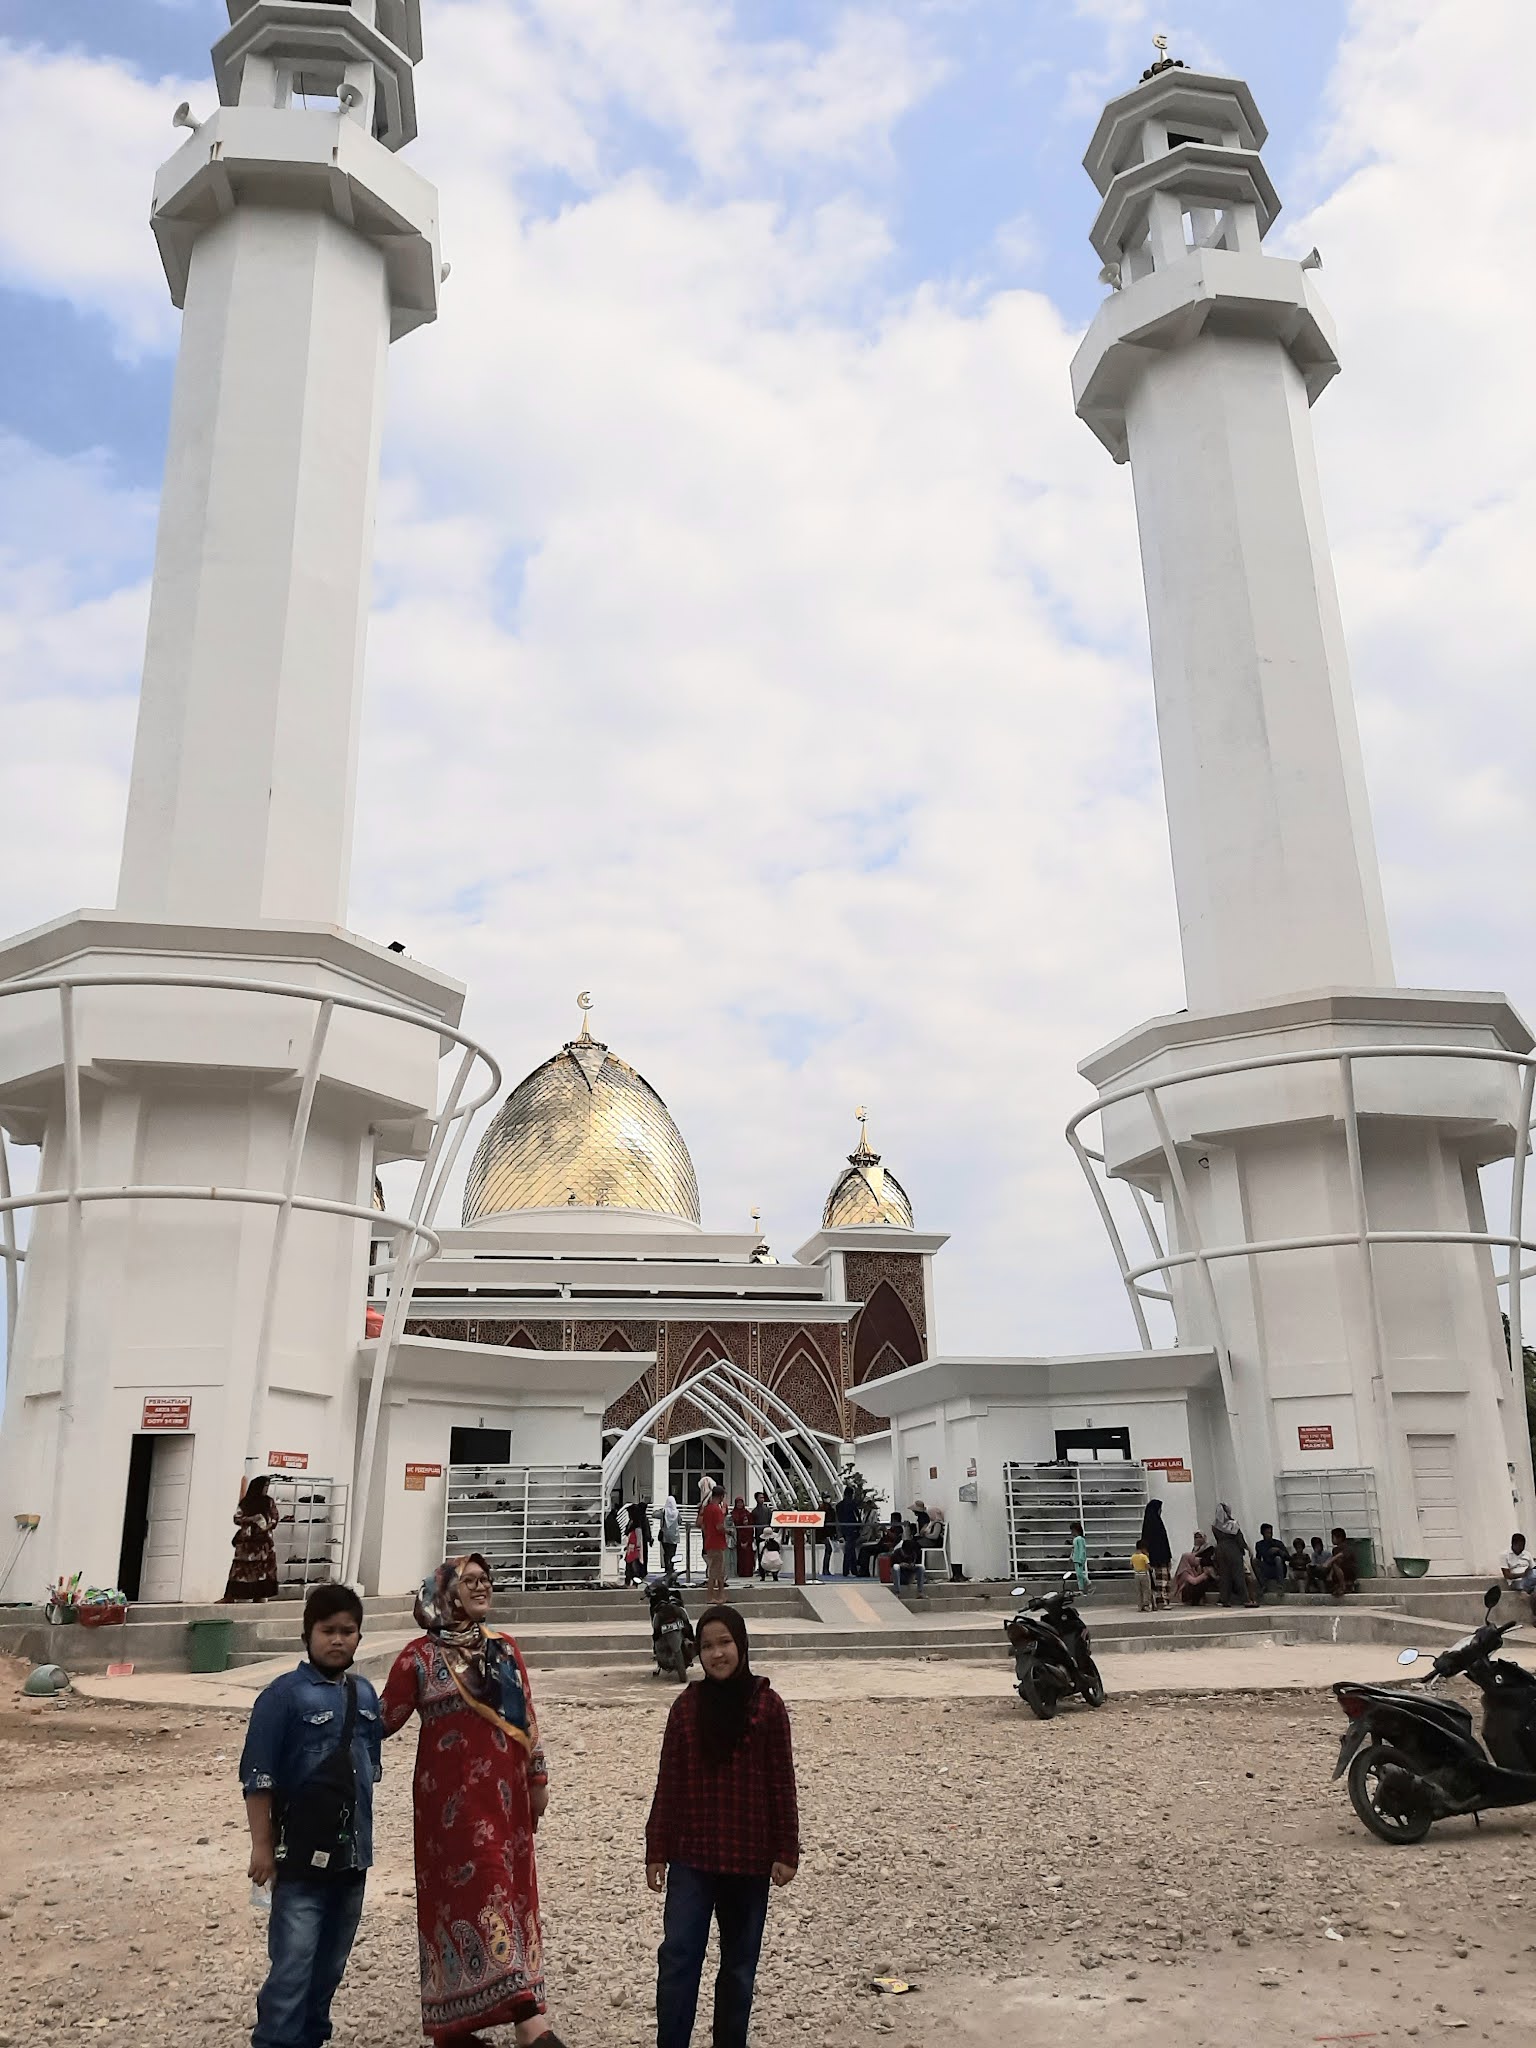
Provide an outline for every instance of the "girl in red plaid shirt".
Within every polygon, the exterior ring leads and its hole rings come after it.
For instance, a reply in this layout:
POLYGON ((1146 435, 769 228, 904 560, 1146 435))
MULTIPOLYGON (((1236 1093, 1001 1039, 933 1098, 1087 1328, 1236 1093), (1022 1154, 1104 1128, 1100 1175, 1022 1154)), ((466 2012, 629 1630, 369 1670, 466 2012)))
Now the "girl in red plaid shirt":
POLYGON ((799 1863, 798 1809, 788 1710, 767 1679, 751 1672, 745 1623, 734 1607, 708 1607, 696 1627, 704 1679, 678 1695, 669 1717, 646 1835, 647 1880, 653 1891, 666 1893, 663 1940, 658 1956, 658 2048, 690 2048, 711 1918, 719 1925, 721 1959, 714 1996, 713 2048, 746 2048, 752 1999, 771 1886, 791 1883, 799 1863))

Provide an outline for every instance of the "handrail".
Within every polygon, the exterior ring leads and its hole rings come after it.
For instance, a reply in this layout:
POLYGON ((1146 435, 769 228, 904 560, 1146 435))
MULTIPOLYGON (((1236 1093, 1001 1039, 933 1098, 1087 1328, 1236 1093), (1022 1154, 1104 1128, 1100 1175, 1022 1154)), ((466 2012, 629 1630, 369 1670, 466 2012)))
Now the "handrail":
POLYGON ((16 1194, 10 1170, 8 1135, 0 1122, 0 1264, 5 1268, 7 1357, 12 1357, 21 1304, 20 1272, 29 1255, 16 1237, 15 1212, 67 1206, 63 1332, 55 1461, 54 1511, 58 1509, 67 1433, 73 1419, 78 1348, 78 1313, 81 1218, 84 1204, 105 1201, 174 1200, 229 1201, 277 1210, 263 1290, 246 1438, 246 1468, 259 1457, 277 1294, 291 1217, 295 1211, 354 1219, 391 1240, 392 1256, 373 1265, 370 1276, 388 1276, 384 1328, 370 1388, 356 1499, 349 1522, 345 1571, 355 1578, 369 1500, 372 1454, 383 1391, 421 1266, 443 1250, 432 1221, 472 1119, 502 1087, 500 1065, 483 1046, 440 1018, 407 1006, 319 987, 241 976, 100 972, 39 976, 0 985, 0 998, 51 993, 57 995, 65 1121, 63 1185, 16 1194), (311 1004, 318 1012, 304 1056, 281 1189, 139 1183, 84 1187, 77 996, 84 990, 166 990, 265 996, 311 1004), (298 1186, 326 1042, 338 1010, 373 1016, 429 1033, 437 1042, 438 1063, 457 1045, 462 1055, 445 1103, 420 1119, 432 1132, 407 1215, 299 1193, 298 1186), (468 1093, 469 1078, 478 1062, 484 1069, 484 1085, 468 1093))
MULTIPOLYGON (((1359 1260, 1369 1329, 1371 1400, 1383 1425, 1392 1394, 1389 1355, 1385 1342, 1374 1255, 1380 1245, 1425 1244, 1501 1247, 1508 1253, 1503 1272, 1493 1271, 1494 1288, 1508 1290, 1510 1374, 1520 1384, 1523 1341, 1522 1284, 1536 1275, 1536 1264, 1522 1264, 1522 1255, 1536 1252, 1536 1239, 1525 1234, 1525 1177, 1531 1150, 1532 1103, 1536 1088, 1536 1054, 1493 1047, 1391 1042, 1318 1047, 1248 1056, 1122 1084, 1101 1094, 1069 1119, 1064 1133, 1088 1184, 1107 1233, 1144 1350, 1154 1350, 1144 1310, 1147 1299, 1171 1303, 1174 1273, 1193 1267, 1198 1272, 1208 1339, 1216 1354, 1231 1426, 1238 1427, 1228 1331, 1210 1267, 1218 1261, 1308 1250, 1354 1248, 1359 1260), (1160 1099, 1173 1089, 1234 1076, 1324 1064, 1337 1067, 1354 1228, 1347 1230, 1210 1245, 1203 1241, 1180 1155, 1160 1099), (1358 1063, 1377 1059, 1468 1060, 1509 1067, 1521 1075, 1514 1117, 1509 1227, 1506 1231, 1381 1228, 1371 1225, 1354 1076, 1358 1063), (1140 1188, 1131 1187, 1154 1257, 1133 1263, 1100 1178, 1110 1178, 1106 1155, 1085 1143, 1080 1127, 1108 1111, 1139 1099, 1148 1113, 1165 1169, 1183 1248, 1175 1251, 1159 1234, 1140 1188), (1166 1288, 1144 1287, 1144 1279, 1161 1275, 1166 1288)), ((1382 1474, 1390 1497, 1399 1490, 1391 1472, 1382 1474)))

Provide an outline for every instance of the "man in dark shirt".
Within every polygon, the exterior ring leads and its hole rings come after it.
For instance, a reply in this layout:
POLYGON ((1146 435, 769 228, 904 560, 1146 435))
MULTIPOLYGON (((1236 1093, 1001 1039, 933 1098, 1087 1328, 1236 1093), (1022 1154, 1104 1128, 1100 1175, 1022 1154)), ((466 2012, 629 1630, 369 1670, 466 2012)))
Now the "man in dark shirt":
POLYGON ((914 1579, 919 1593, 925 1590, 925 1570, 922 1560, 922 1551, 915 1530, 908 1524, 891 1551, 891 1582, 894 1589, 899 1589, 904 1580, 914 1579))
POLYGON ((1260 1539, 1255 1547, 1254 1556, 1260 1596, 1269 1588, 1283 1592, 1288 1572, 1288 1554, 1284 1544, 1275 1538, 1272 1524, 1267 1523, 1260 1524, 1260 1539))

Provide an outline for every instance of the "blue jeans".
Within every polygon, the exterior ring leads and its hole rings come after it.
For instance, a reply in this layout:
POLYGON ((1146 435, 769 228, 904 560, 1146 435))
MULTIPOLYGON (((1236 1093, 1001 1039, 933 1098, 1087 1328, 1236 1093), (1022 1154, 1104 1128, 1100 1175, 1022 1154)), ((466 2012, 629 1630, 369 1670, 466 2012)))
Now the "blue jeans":
POLYGON ((331 2036, 330 2005, 343 1976, 363 1908, 365 1874, 324 1883, 288 1878, 274 1884, 268 1938, 270 1971, 257 1999, 257 2020, 251 2048, 320 2048, 331 2036))
POLYGON ((693 2033, 701 1975, 712 1916, 719 1924, 721 1960, 715 1987, 712 2048, 747 2048, 749 2018, 770 1890, 768 1876, 724 1875, 673 1863, 668 1869, 663 1941, 658 1953, 657 2015, 659 2048, 689 2048, 693 2033))

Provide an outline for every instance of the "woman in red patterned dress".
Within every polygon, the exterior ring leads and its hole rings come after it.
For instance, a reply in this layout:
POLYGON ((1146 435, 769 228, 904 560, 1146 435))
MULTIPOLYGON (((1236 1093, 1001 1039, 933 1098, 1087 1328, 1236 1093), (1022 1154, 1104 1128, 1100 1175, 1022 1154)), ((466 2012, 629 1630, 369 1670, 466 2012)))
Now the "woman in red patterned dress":
POLYGON ((517 2043, 565 2048, 546 2016, 533 1834, 548 1803, 547 1777, 525 1667, 513 1639, 484 1625, 492 1594, 491 1571, 481 1555, 446 1560, 418 1597, 414 1616, 426 1633, 399 1653, 380 1702, 384 1733, 395 1734, 415 1711, 422 1717, 413 1787, 423 2032, 435 2043, 472 2048, 480 2027, 512 2025, 517 2043))

